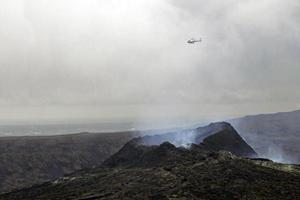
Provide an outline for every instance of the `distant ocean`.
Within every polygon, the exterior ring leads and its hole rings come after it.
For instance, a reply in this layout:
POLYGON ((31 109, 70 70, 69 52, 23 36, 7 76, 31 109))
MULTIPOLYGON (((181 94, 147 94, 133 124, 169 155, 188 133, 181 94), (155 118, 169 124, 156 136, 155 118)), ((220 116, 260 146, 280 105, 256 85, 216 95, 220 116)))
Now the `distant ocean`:
POLYGON ((164 123, 163 122, 141 123, 137 124, 132 122, 111 122, 89 123, 81 123, 47 124, 43 124, 33 125, 29 124, 23 125, 0 125, 0 137, 11 136, 41 136, 58 135, 71 134, 85 132, 94 132, 98 133, 103 132, 130 131, 137 130, 153 130, 162 129, 171 130, 174 128, 194 127, 192 126, 196 125, 198 126, 203 125, 195 122, 180 122, 176 121, 178 122, 164 123))
POLYGON ((0 125, 0 137, 7 136, 30 136, 53 135, 57 135, 77 133, 84 132, 110 132, 119 131, 132 130, 136 129, 134 128, 132 123, 91 123, 89 124, 55 124, 33 125, 0 125))

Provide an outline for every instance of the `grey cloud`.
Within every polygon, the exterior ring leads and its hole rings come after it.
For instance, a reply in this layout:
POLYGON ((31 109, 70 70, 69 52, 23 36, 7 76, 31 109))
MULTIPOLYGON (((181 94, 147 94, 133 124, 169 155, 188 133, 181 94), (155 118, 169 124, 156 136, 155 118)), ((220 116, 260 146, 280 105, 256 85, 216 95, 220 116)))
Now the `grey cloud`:
POLYGON ((250 112, 269 112, 295 108, 299 106, 300 95, 297 91, 299 83, 300 39, 300 3, 296 0, 281 1, 277 0, 212 1, 138 0, 91 0, 87 1, 79 0, 13 0, 0 2, 0 43, 0 107, 3 111, 0 116, 3 120, 10 110, 16 110, 9 117, 38 118, 42 114, 54 117, 65 111, 74 110, 75 114, 68 116, 67 111, 62 117, 104 117, 113 118, 117 116, 132 118, 153 116, 177 115, 183 117, 194 116, 198 118, 211 115, 215 117, 241 115, 250 112), (185 41, 191 37, 203 37, 203 43, 196 45, 188 45, 185 41))

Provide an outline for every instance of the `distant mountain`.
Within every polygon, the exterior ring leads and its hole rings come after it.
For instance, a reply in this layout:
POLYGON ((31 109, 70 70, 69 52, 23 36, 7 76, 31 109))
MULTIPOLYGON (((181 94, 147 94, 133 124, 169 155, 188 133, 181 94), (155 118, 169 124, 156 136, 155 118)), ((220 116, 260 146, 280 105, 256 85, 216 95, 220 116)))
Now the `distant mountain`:
POLYGON ((218 152, 209 150, 203 145, 190 144, 189 148, 177 147, 167 141, 159 145, 146 146, 140 139, 134 139, 126 144, 121 150, 105 161, 103 165, 97 168, 89 170, 82 170, 65 177, 39 185, 5 194, 0 196, 0 200, 26 200, 39 199, 48 200, 59 199, 96 200, 100 199, 111 200, 117 200, 121 199, 128 200, 134 199, 155 200, 219 200, 262 199, 291 200, 300 199, 300 166, 288 165, 274 163, 270 161, 259 159, 248 159, 235 156, 229 152, 223 151, 218 152))
POLYGON ((261 156, 275 160, 281 162, 296 163, 300 163, 300 109, 298 111, 256 115, 243 117, 241 118, 230 120, 229 121, 245 139, 261 156))

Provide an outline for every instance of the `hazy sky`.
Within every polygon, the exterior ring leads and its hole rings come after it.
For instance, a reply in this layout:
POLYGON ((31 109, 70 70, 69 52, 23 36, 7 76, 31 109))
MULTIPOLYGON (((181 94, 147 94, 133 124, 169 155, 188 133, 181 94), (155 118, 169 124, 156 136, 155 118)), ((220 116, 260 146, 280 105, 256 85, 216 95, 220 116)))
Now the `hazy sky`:
POLYGON ((0 0, 0 121, 13 120, 72 120, 81 119, 118 120, 122 119, 135 121, 183 119, 188 120, 217 119, 249 114, 300 109, 300 0, 209 0, 26 0, 0 0), (192 37, 202 37, 203 43, 191 45, 185 42, 192 37))

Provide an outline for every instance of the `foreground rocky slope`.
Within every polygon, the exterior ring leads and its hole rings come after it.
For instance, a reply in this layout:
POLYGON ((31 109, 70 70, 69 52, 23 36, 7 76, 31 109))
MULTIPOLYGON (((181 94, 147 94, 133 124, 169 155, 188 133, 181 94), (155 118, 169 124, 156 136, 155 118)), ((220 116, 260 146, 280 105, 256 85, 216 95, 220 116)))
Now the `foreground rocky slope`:
POLYGON ((175 200, 215 200, 266 199, 300 199, 300 172, 298 166, 277 164, 270 161, 259 159, 252 160, 235 156, 229 152, 221 151, 217 152, 206 149, 205 146, 192 144, 189 149, 181 147, 176 147, 170 143, 166 142, 159 145, 150 146, 146 146, 137 140, 133 140, 128 143, 117 153, 104 162, 101 167, 90 170, 84 170, 48 183, 17 191, 0 196, 0 200, 18 200, 41 199, 45 200, 64 199, 90 200, 103 199, 116 199, 175 200))

